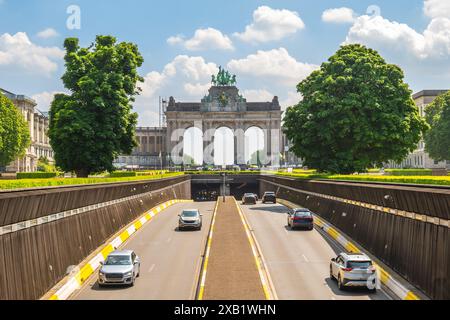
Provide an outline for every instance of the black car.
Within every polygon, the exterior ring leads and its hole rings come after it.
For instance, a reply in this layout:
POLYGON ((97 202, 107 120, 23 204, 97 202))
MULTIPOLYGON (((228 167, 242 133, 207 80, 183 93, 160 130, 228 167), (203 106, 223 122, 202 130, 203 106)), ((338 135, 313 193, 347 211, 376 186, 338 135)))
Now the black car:
POLYGON ((257 198, 256 200, 255 194, 251 193, 245 193, 242 199, 242 204, 256 204, 257 202, 257 198))
POLYGON ((265 203, 269 202, 276 203, 276 197, 275 192, 265 192, 262 198, 262 203, 265 203))

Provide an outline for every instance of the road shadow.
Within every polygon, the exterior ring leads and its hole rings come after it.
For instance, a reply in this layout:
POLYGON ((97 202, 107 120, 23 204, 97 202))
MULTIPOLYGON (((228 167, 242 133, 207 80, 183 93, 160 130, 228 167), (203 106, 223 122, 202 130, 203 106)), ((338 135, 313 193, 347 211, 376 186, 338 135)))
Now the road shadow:
MULTIPOLYGON (((201 230, 201 229, 199 230, 194 228, 182 229, 178 228, 180 227, 175 227, 174 230, 176 232, 182 233, 195 232, 200 232, 201 230)), ((203 227, 202 228, 203 230, 203 227)))
POLYGON ((261 206, 253 207, 249 208, 249 210, 258 211, 266 211, 271 213, 286 214, 287 214, 287 210, 285 207, 281 206, 274 206, 276 205, 268 206, 263 205, 261 206))
POLYGON ((339 290, 337 283, 337 281, 329 277, 325 279, 325 281, 327 285, 336 296, 350 297, 361 296, 368 296, 370 299, 374 300, 378 300, 382 298, 375 292, 371 292, 365 287, 347 287, 343 290, 339 290))
POLYGON ((109 285, 101 287, 100 288, 99 284, 97 280, 91 287, 91 290, 96 291, 113 291, 126 290, 131 288, 131 286, 129 285, 118 285, 120 284, 114 285, 109 285))
POLYGON ((310 230, 307 228, 298 228, 292 229, 287 225, 285 225, 284 228, 289 232, 311 232, 314 230, 310 230))

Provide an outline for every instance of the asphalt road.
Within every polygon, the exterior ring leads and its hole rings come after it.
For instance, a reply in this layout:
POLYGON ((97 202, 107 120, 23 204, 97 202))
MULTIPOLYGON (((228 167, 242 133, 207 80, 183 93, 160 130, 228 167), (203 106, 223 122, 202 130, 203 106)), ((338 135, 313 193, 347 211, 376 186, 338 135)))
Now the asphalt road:
POLYGON ((212 218, 215 202, 205 202, 201 203, 180 203, 170 207, 156 216, 129 239, 121 249, 133 249, 141 259, 140 276, 133 287, 124 286, 99 288, 97 281, 97 271, 72 298, 80 300, 144 300, 184 300, 195 299, 195 293, 201 266, 203 252, 212 218), (203 227, 201 231, 177 231, 178 215, 182 209, 198 208, 203 216, 203 227))
POLYGON ((380 289, 374 294, 363 288, 350 288, 344 291, 339 291, 336 281, 329 279, 329 267, 330 259, 343 251, 342 247, 318 230, 308 231, 291 231, 287 226, 287 208, 281 205, 267 204, 258 203, 257 205, 240 205, 247 218, 256 238, 259 243, 277 294, 280 300, 381 300, 390 299, 388 295, 380 289))

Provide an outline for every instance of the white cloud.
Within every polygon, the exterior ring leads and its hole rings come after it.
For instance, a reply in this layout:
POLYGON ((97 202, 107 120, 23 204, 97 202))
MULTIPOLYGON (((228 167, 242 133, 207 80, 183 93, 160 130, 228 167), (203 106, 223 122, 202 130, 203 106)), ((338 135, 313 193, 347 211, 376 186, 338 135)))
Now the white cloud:
POLYGON ((325 10, 322 15, 322 21, 329 23, 352 23, 356 19, 356 15, 352 9, 344 7, 340 8, 329 9, 325 10))
POLYGON ((246 99, 249 102, 265 102, 270 101, 274 98, 274 94, 264 89, 260 89, 254 90, 256 89, 251 89, 249 90, 243 90, 242 94, 246 99))
POLYGON ((287 36, 295 33, 305 27, 304 23, 297 12, 291 11, 284 9, 280 10, 271 8, 267 6, 261 6, 255 10, 253 14, 253 20, 251 24, 246 26, 245 31, 241 33, 236 33, 233 35, 245 42, 254 43, 262 43, 281 39, 287 36))
POLYGON ((167 43, 171 45, 176 45, 182 43, 184 41, 184 37, 182 35, 178 35, 176 36, 172 36, 167 39, 167 43))
POLYGON ((302 95, 299 93, 295 91, 289 91, 286 98, 282 100, 280 100, 280 104, 283 110, 284 110, 288 107, 296 105, 299 101, 303 99, 302 95))
POLYGON ((354 24, 351 28, 347 36, 345 43, 361 43, 379 50, 385 50, 394 51, 404 56, 409 56, 416 59, 434 59, 449 58, 450 54, 450 19, 446 18, 436 18, 432 20, 425 31, 421 34, 405 24, 387 20, 380 16, 372 17, 365 15, 357 18, 354 24))
POLYGON ((193 83, 195 84, 190 83, 186 83, 185 85, 184 83, 184 91, 188 94, 192 96, 201 96, 206 94, 211 86, 211 84, 209 83, 204 84, 198 83, 193 83))
POLYGON ((207 92, 209 88, 212 75, 218 73, 218 68, 215 63, 206 62, 204 58, 200 56, 196 56, 178 55, 160 71, 150 71, 144 78, 144 83, 140 85, 143 91, 136 99, 135 108, 139 115, 139 124, 147 126, 155 125, 155 120, 151 118, 153 114, 157 114, 158 106, 158 96, 166 97, 174 96, 177 101, 199 101, 207 92))
POLYGON ((55 91, 51 92, 45 91, 34 95, 33 94, 31 98, 36 101, 37 105, 37 108, 42 111, 48 111, 53 100, 55 94, 63 93, 64 92, 55 91))
POLYGON ((424 3, 424 13, 428 16, 432 18, 443 17, 450 17, 450 1, 448 0, 425 0, 424 3))
POLYGON ((289 54, 285 47, 268 51, 263 51, 259 50, 256 54, 252 54, 243 59, 235 60, 231 60, 228 64, 229 69, 240 74, 244 74, 259 78, 264 78, 268 81, 276 83, 281 82, 285 85, 294 86, 304 79, 313 71, 318 68, 318 66, 311 64, 299 62, 289 54))
POLYGON ((19 32, 14 35, 7 33, 0 36, 0 69, 3 67, 9 67, 18 68, 33 73, 43 74, 48 76, 57 70, 57 61, 60 61, 64 55, 64 51, 57 47, 42 47, 32 43, 25 32, 19 32))
POLYGON ((200 29, 196 30, 193 37, 187 40, 185 40, 183 36, 179 35, 168 38, 167 41, 170 45, 174 45, 181 44, 188 50, 192 51, 211 50, 234 50, 233 44, 229 37, 225 35, 220 31, 216 29, 212 28, 207 28, 205 29, 200 29))
POLYGON ((171 62, 165 66, 162 72, 153 71, 147 74, 144 78, 144 83, 142 86, 143 91, 142 96, 148 98, 154 96, 163 86, 171 85, 174 80, 177 85, 183 84, 186 94, 192 95, 195 92, 199 92, 203 85, 198 83, 209 81, 211 80, 211 75, 217 73, 218 69, 215 63, 206 63, 203 57, 192 57, 184 55, 179 55, 171 62))
POLYGON ((52 28, 48 28, 44 30, 43 30, 36 35, 40 38, 46 39, 55 37, 59 36, 59 33, 55 30, 52 28))

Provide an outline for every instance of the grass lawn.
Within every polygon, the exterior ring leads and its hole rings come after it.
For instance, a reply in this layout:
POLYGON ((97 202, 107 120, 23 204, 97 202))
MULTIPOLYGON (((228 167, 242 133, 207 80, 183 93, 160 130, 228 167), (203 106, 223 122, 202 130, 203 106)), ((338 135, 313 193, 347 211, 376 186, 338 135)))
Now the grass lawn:
MULTIPOLYGON (((125 182, 134 181, 149 180, 160 179, 161 175, 155 175, 154 174, 150 175, 129 177, 118 177, 110 178, 106 177, 100 178, 60 178, 38 179, 30 179, 8 180, 0 180, 0 190, 6 190, 38 187, 59 186, 73 185, 92 184, 104 183, 125 182)), ((161 177, 165 178, 173 177, 185 174, 181 172, 173 172, 171 173, 164 173, 161 177)))

